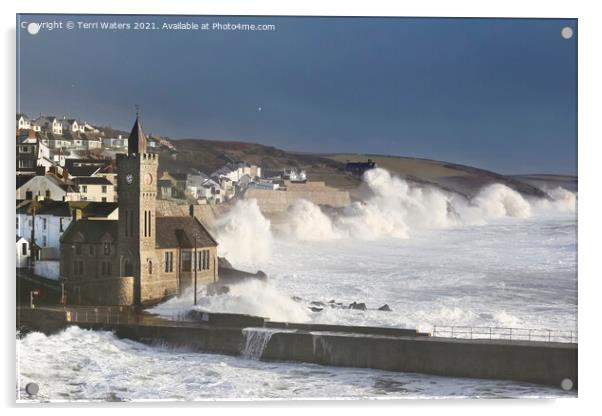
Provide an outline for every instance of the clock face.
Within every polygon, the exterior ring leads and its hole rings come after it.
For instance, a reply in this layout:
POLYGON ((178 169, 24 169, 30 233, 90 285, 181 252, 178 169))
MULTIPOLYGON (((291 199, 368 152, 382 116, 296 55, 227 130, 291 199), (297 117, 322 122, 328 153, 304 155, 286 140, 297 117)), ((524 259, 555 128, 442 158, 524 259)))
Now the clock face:
POLYGON ((133 175, 130 173, 126 175, 126 181, 128 184, 132 184, 133 182, 133 175))
POLYGON ((150 185, 152 183, 153 179, 152 175, 150 173, 146 173, 144 177, 144 183, 148 185, 150 185))

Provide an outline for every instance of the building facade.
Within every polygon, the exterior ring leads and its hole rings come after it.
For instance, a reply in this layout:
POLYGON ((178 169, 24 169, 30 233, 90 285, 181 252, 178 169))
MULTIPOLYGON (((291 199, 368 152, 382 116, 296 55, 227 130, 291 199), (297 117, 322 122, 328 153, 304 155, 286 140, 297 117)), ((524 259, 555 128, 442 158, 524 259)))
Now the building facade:
POLYGON ((61 239, 61 258, 60 275, 66 286, 68 303, 102 305, 142 305, 157 302, 169 296, 181 293, 193 284, 195 276, 199 285, 215 281, 218 277, 217 243, 200 221, 192 216, 170 217, 158 217, 155 209, 157 194, 158 155, 147 152, 146 137, 137 118, 128 139, 128 153, 117 156, 118 220, 84 220, 73 221, 61 239))

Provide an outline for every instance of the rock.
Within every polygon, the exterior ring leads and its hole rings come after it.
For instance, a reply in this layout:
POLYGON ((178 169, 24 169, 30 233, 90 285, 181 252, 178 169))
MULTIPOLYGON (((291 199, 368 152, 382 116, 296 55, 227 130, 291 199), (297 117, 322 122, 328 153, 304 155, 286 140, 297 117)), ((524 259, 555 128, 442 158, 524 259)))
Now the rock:
POLYGON ((385 304, 377 309, 380 311, 392 311, 392 310, 389 306, 388 304, 385 304))
POLYGON ((301 302, 302 300, 303 299, 297 296, 292 296, 291 299, 296 302, 301 302))
POLYGON ((323 311, 323 308, 320 308, 318 307, 313 306, 309 308, 312 312, 319 312, 323 311))
POLYGON ((368 309, 367 308, 365 304, 366 303, 360 303, 354 302, 349 305, 349 309, 362 310, 364 311, 368 309))
POLYGON ((317 306, 321 307, 326 305, 323 302, 319 301, 313 301, 309 304, 316 306, 317 306))

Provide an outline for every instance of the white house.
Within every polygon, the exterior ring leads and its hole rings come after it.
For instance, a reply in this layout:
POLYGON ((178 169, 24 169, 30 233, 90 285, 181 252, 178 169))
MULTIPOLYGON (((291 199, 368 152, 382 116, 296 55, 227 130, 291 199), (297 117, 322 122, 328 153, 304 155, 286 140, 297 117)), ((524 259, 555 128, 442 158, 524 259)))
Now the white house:
POLYGON ((62 180, 51 174, 39 175, 33 176, 28 180, 20 185, 16 191, 16 200, 31 200, 35 198, 58 201, 76 201, 80 199, 79 191, 73 182, 66 180, 62 180))
POLYGON ((24 114, 17 114, 16 116, 16 120, 17 128, 23 130, 27 130, 31 129, 31 120, 24 114))
POLYGON ((211 174, 211 177, 215 179, 225 177, 229 179, 233 182, 238 182, 245 174, 252 178, 261 178, 261 167, 254 165, 249 164, 245 162, 236 162, 234 163, 230 163, 224 166, 211 174))
POLYGON ((16 268, 22 268, 27 267, 29 263, 30 252, 29 241, 25 238, 16 234, 16 268))
POLYGON ((40 116, 33 121, 32 126, 34 127, 34 131, 38 131, 45 130, 51 132, 52 134, 56 134, 60 135, 63 134, 62 122, 57 117, 51 116, 40 116))
POLYGON ((74 179, 74 183, 78 188, 81 201, 114 202, 116 199, 116 193, 114 184, 104 176, 91 176, 89 177, 78 177, 74 179))

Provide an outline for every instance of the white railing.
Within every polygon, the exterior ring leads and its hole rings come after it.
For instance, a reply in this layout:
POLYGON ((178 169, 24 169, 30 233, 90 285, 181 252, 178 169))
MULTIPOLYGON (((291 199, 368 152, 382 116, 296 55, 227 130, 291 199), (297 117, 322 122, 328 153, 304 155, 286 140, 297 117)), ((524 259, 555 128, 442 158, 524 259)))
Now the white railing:
POLYGON ((542 329, 532 329, 504 327, 481 327, 459 326, 433 326, 431 336, 470 339, 494 339, 517 340, 552 342, 578 343, 578 331, 569 331, 542 329))

